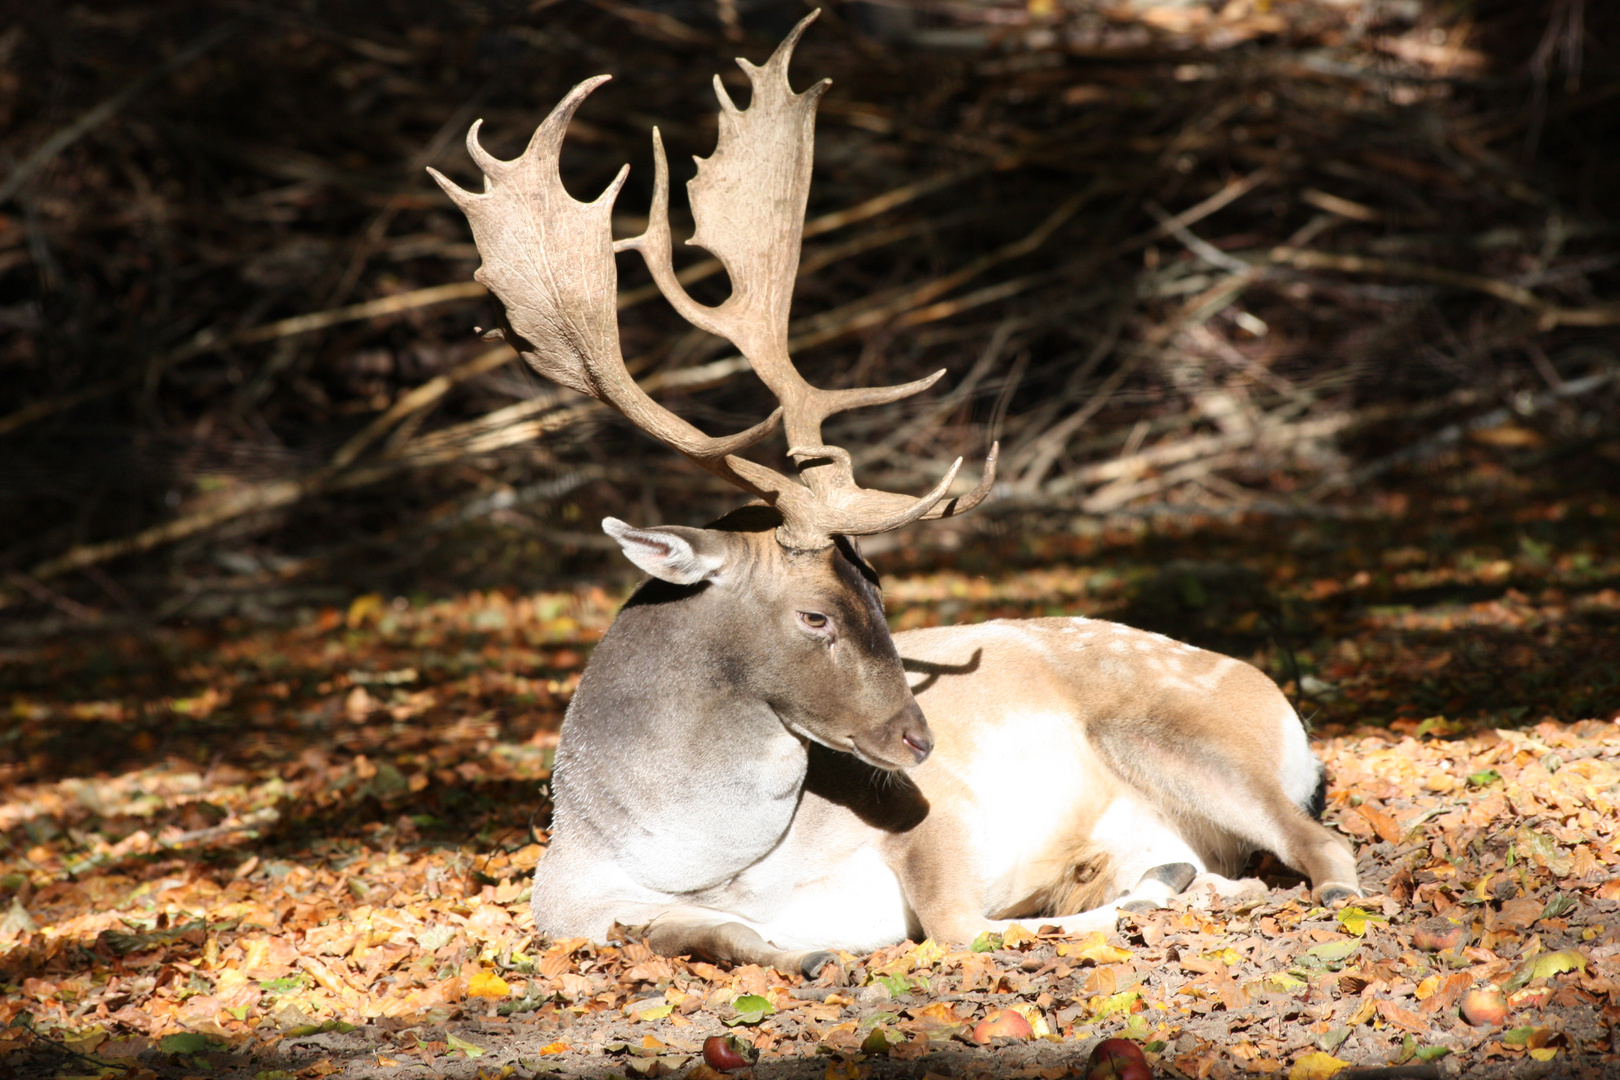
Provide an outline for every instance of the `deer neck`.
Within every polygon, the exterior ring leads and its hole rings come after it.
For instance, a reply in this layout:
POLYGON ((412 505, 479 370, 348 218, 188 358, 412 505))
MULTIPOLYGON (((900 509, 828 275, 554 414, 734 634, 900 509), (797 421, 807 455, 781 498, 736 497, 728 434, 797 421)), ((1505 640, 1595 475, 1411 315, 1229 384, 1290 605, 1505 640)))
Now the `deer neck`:
POLYGON ((689 596, 628 605, 601 641, 570 706, 562 730, 553 781, 555 847, 583 844, 611 848, 617 861, 644 887, 687 892, 722 884, 769 852, 788 830, 799 801, 808 764, 805 742, 787 730, 767 702, 740 690, 727 670, 740 660, 731 652, 739 636, 707 619, 698 588, 689 596))

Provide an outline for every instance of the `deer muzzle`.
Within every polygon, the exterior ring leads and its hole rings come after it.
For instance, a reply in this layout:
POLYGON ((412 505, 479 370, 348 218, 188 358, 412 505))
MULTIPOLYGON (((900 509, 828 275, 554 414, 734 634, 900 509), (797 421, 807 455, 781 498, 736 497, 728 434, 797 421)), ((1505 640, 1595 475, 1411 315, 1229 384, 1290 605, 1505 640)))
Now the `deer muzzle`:
POLYGON ((934 746, 934 737, 920 706, 913 700, 896 718, 898 741, 913 759, 911 765, 919 765, 927 759, 934 746))

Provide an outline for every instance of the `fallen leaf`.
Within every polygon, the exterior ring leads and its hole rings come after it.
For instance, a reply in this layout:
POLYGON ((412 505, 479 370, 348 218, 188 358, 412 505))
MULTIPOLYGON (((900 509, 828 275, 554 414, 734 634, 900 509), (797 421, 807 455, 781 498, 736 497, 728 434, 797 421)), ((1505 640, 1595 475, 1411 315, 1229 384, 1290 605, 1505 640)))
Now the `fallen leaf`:
POLYGON ((158 1046, 161 1051, 172 1054, 202 1054, 218 1048, 220 1043, 207 1035, 191 1032, 185 1032, 165 1036, 159 1040, 158 1046))
POLYGON ((1020 949, 1039 940, 1037 935, 1014 921, 1001 936, 1002 940, 1001 947, 1007 949, 1020 949))
POLYGON ((1357 937, 1364 936, 1369 926, 1375 924, 1387 924, 1388 920, 1384 916, 1351 906, 1343 909, 1337 914, 1337 920, 1347 932, 1357 937))
POLYGON ((722 1023, 728 1026, 743 1024, 758 1024, 767 1016, 777 1011, 768 998, 753 994, 744 994, 732 1000, 731 1005, 736 1011, 735 1017, 723 1019, 722 1023))
POLYGON ((1379 810, 1369 803, 1365 803, 1355 809, 1368 823, 1381 840, 1394 845, 1399 845, 1405 837, 1405 831, 1393 818, 1379 810))
POLYGON ((446 1042, 449 1051, 461 1051, 471 1058, 482 1056, 486 1051, 482 1048, 452 1033, 447 1035, 446 1042))
POLYGON ((1313 946, 1306 950, 1306 955, 1328 962, 1336 962, 1344 960, 1356 951, 1361 946, 1359 941, 1350 940, 1348 941, 1326 942, 1313 946))
POLYGON ((1580 951, 1566 949, 1539 955, 1529 961, 1527 968, 1531 978, 1550 978, 1557 974, 1570 971, 1586 971, 1587 959, 1580 951))
POLYGON ((1329 1054, 1321 1052, 1310 1052, 1296 1059, 1289 1069, 1288 1080, 1327 1080, 1339 1071, 1349 1066, 1349 1062, 1338 1059, 1329 1054))
POLYGON ((500 999, 507 997, 511 991, 510 985, 499 975, 486 972, 477 972, 469 977, 466 992, 468 996, 481 998, 500 999))
POLYGON ((1078 941, 1057 943, 1056 951, 1058 956, 1101 964, 1119 963, 1132 959, 1130 951, 1109 945, 1104 934, 1099 931, 1090 934, 1078 941))

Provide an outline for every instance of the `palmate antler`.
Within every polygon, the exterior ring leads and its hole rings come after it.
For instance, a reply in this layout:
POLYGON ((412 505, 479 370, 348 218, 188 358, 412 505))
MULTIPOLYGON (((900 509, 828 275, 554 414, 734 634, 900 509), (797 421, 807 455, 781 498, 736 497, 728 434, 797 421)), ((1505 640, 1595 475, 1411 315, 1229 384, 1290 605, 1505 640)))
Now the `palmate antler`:
POLYGON ((668 212, 668 168, 659 133, 654 129, 655 189, 648 228, 640 237, 612 242, 610 214, 628 165, 594 202, 582 203, 567 195, 557 163, 567 124, 586 96, 609 77, 599 76, 577 85, 538 128, 522 156, 510 162, 491 157, 478 142, 479 122, 468 132, 468 150, 485 175, 485 192, 469 193, 430 168, 434 178, 467 216, 483 262, 476 275, 505 307, 506 338, 535 370, 554 381, 597 398, 704 468, 775 506, 784 517, 778 540, 791 549, 822 549, 834 535, 872 535, 920 520, 962 514, 982 501, 993 485, 997 447, 992 445, 980 483, 965 496, 945 499, 962 459, 958 458, 934 489, 919 499, 857 486, 848 451, 822 443, 821 424, 838 411, 899 400, 931 386, 944 372, 901 386, 826 391, 812 386, 795 370, 788 352, 789 308, 797 271, 812 162, 815 108, 830 79, 795 95, 786 71, 796 42, 817 13, 813 12, 797 25, 762 68, 738 59, 753 88, 749 109, 737 110, 717 76, 714 83, 721 108, 717 147, 687 186, 697 228, 691 242, 719 258, 734 285, 731 297, 714 308, 691 299, 674 274, 668 212), (692 325, 730 340, 782 404, 768 419, 737 435, 713 439, 650 399, 628 375, 618 341, 614 251, 638 250, 667 300, 692 325), (782 421, 800 480, 735 455, 770 434, 782 421))

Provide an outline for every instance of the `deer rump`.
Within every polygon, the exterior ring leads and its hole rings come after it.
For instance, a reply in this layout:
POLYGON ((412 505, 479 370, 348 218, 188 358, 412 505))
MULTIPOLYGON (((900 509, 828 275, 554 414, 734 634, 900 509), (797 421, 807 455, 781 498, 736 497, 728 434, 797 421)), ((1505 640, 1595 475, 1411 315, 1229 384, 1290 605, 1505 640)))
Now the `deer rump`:
POLYGON ((790 359, 790 311, 810 182, 815 110, 827 80, 794 93, 787 64, 813 14, 801 22, 762 67, 738 60, 752 87, 748 108, 738 109, 715 79, 720 108, 716 149, 687 184, 697 244, 723 263, 734 291, 712 308, 692 299, 673 270, 667 164, 655 128, 653 200, 643 235, 614 241, 611 214, 625 171, 589 204, 566 191, 557 166, 570 117, 606 76, 579 83, 543 121, 518 159, 495 159, 469 131, 467 148, 485 176, 478 193, 432 174, 468 218, 483 263, 476 274, 501 304, 504 337, 539 374, 606 404, 692 462, 760 500, 708 529, 603 524, 634 563, 650 574, 598 646, 565 718, 553 777, 553 837, 534 877, 533 910, 540 932, 603 939, 616 923, 644 926, 655 949, 816 972, 838 948, 859 952, 916 935, 963 943, 1014 918, 1048 920, 1072 931, 1112 927, 1121 907, 1162 902, 1199 878, 1224 891, 1256 888, 1228 880, 1254 848, 1268 849, 1308 876, 1321 903, 1358 892, 1350 847, 1314 820, 1322 777, 1299 722, 1276 686, 1249 665, 1125 627, 1075 618, 1000 622, 889 635, 875 577, 850 539, 970 511, 992 492, 998 448, 993 443, 976 486, 951 497, 961 458, 921 497, 860 487, 850 452, 823 439, 823 422, 843 410, 887 404, 928 389, 944 372, 900 386, 827 390, 807 383, 790 359), (733 436, 709 436, 649 397, 630 375, 618 342, 616 252, 638 252, 668 303, 693 326, 730 340, 781 405, 769 418, 733 436), (781 428, 791 475, 741 456, 781 428))

